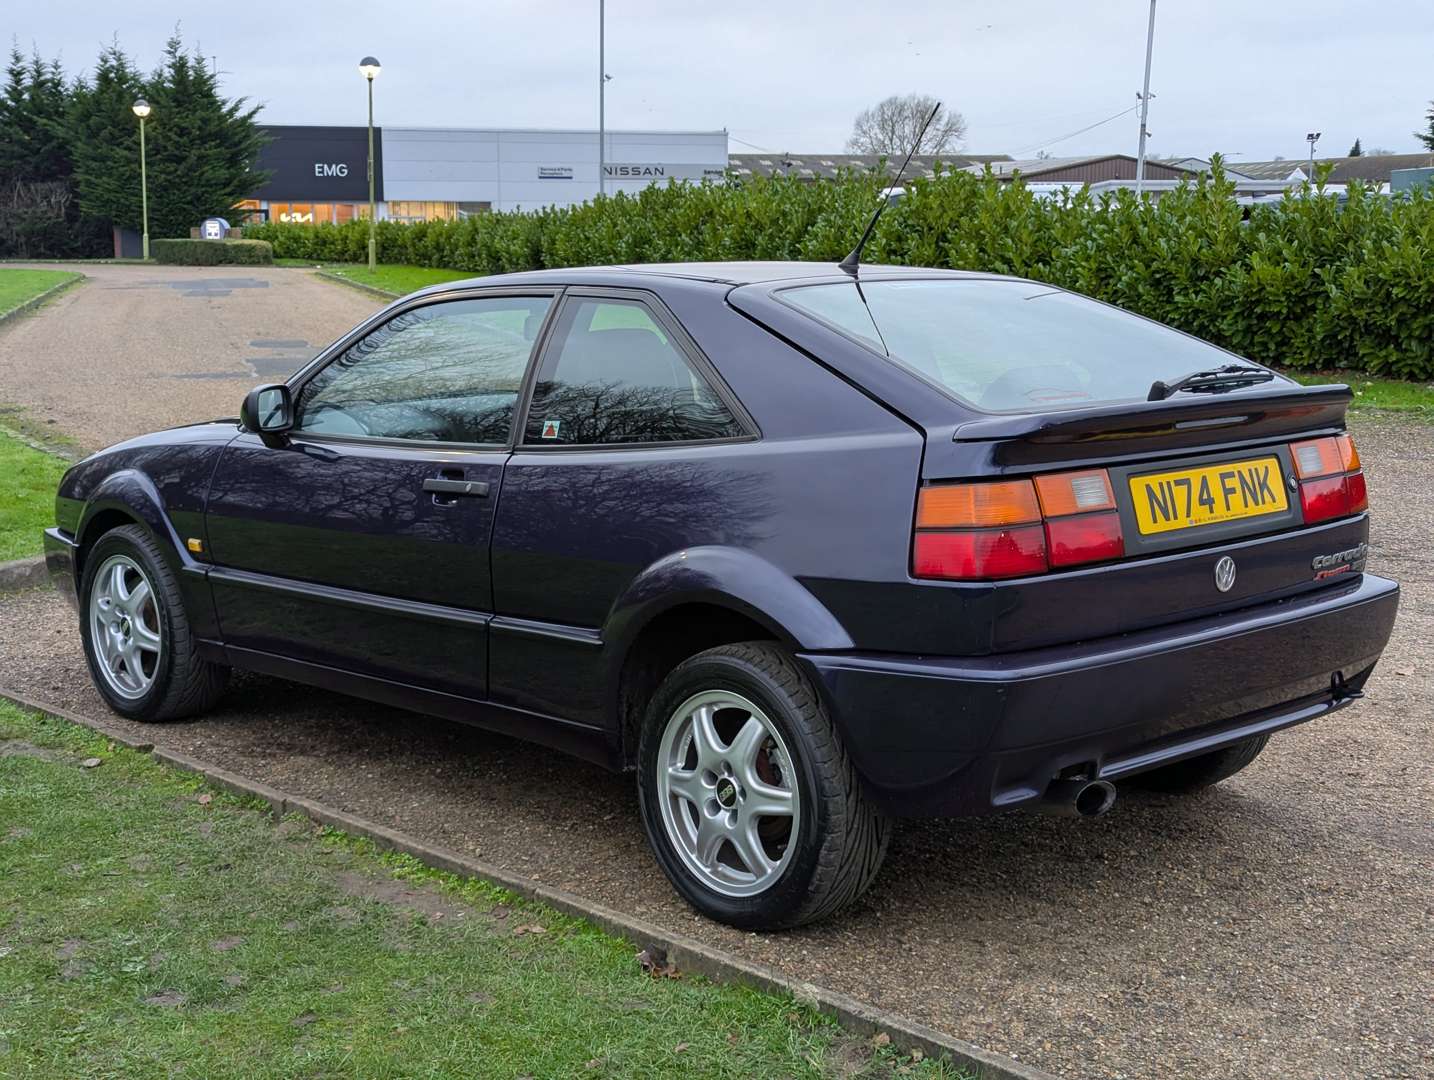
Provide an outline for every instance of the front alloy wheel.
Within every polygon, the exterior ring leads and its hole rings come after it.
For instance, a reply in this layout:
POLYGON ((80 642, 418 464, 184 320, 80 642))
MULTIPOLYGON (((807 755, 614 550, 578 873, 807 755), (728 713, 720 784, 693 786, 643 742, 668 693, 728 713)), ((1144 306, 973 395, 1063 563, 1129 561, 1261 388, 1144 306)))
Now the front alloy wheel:
POLYGON ((96 656, 96 668, 112 692, 124 699, 135 700, 143 697, 152 687, 160 667, 163 645, 163 633, 151 583, 140 566, 127 555, 115 554, 105 560, 93 577, 89 601, 90 636, 96 656))
POLYGON ((756 704, 738 694, 722 690, 699 693, 683 702, 669 718, 659 749, 661 813, 666 835, 688 869, 708 887, 725 896, 746 897, 762 893, 780 877, 789 863, 800 822, 801 804, 790 752, 773 723, 756 704))
POLYGON ((137 720, 168 720, 205 711, 219 699, 230 669, 203 659, 185 607, 184 597, 165 549, 145 528, 133 523, 108 531, 84 550, 82 579, 79 583, 80 627, 87 660, 96 689, 115 713, 137 720))

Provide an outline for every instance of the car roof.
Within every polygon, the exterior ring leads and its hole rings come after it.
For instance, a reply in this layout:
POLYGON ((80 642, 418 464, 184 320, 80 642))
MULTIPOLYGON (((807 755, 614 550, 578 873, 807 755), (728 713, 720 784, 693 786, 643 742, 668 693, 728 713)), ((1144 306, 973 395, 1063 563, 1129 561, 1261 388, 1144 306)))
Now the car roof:
MULTIPOLYGON (((438 292, 456 289, 509 284, 635 284, 655 276, 736 286, 770 284, 799 281, 817 282, 825 280, 850 281, 851 277, 835 263, 795 261, 695 261, 558 268, 488 276, 445 283, 424 292, 438 292)), ((917 276, 965 278, 992 276, 975 272, 874 264, 865 264, 859 270, 864 281, 917 276)))

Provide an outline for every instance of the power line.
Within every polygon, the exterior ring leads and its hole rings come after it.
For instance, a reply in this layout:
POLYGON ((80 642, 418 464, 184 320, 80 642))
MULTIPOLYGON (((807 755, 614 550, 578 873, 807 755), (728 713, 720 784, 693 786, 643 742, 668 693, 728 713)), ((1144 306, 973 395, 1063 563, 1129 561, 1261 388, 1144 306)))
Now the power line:
POLYGON ((728 136, 729 140, 751 148, 760 152, 767 153, 777 153, 766 148, 739 138, 734 135, 729 131, 728 136))
POLYGON ((1094 123, 1055 138, 1044 140, 1010 152, 1014 156, 1064 141, 1125 116, 1141 108, 1141 101, 1136 104, 1094 123))

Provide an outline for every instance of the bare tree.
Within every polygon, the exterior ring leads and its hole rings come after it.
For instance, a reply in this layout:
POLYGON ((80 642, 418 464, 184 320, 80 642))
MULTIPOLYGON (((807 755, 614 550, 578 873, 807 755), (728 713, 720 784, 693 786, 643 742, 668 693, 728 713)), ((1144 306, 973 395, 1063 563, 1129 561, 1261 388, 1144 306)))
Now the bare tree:
MULTIPOLYGON (((856 117, 847 146, 848 152, 884 154, 890 156, 903 156, 912 148, 924 122, 936 105, 936 99, 927 95, 913 93, 905 95, 894 95, 863 111, 856 117)), ((961 114, 942 107, 926 133, 919 152, 931 154, 951 153, 961 149, 967 128, 966 121, 961 114)))

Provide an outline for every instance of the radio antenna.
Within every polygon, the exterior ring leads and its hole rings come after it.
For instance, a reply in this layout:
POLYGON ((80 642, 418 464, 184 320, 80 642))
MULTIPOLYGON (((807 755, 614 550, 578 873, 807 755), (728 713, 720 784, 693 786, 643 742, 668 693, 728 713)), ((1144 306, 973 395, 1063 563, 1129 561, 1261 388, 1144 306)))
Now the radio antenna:
POLYGON ((938 100, 919 132, 901 167, 893 178, 854 249, 838 264, 839 268, 855 277, 857 275, 861 254, 887 204, 892 192, 900 181, 913 156, 917 151, 927 130, 941 108, 941 104, 938 100))

